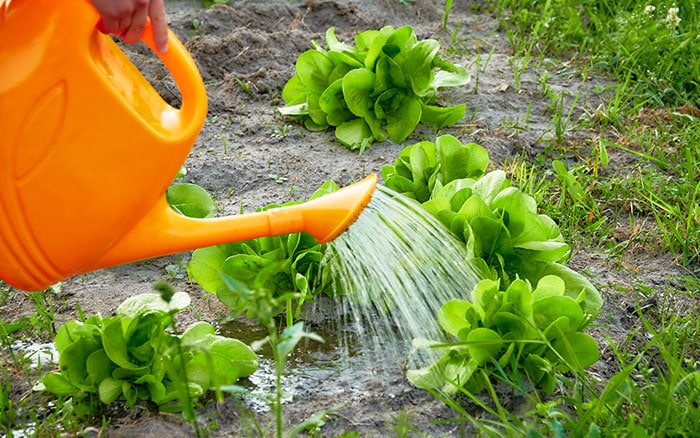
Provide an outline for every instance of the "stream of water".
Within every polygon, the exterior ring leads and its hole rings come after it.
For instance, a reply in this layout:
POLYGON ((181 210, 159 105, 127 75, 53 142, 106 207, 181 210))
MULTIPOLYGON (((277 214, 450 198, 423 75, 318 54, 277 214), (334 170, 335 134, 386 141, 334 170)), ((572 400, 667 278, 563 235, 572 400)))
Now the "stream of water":
MULTIPOLYGON (((468 298, 479 278, 468 262, 464 244, 456 239, 435 217, 416 203, 383 186, 378 186, 369 204, 351 227, 328 245, 325 257, 321 264, 330 276, 333 292, 341 296, 337 310, 341 326, 352 327, 353 339, 345 339, 345 345, 363 344, 374 353, 374 359, 380 359, 389 354, 408 354, 412 340, 418 338, 442 340, 444 336, 439 327, 436 316, 442 304, 451 299, 468 298)), ((411 356, 411 366, 425 366, 434 359, 434 355, 424 351, 411 356)))
MULTIPOLYGON (((412 352, 413 339, 422 338, 438 341, 445 339, 435 316, 442 305, 452 298, 468 298, 479 278, 468 262, 465 247, 438 220, 419 205, 383 186, 378 186, 369 204, 351 227, 328 245, 320 267, 326 271, 334 297, 317 296, 303 317, 309 329, 321 335, 326 342, 301 342, 287 364, 290 371, 282 381, 285 395, 290 399, 309 388, 325 392, 325 396, 331 396, 329 388, 319 389, 327 379, 346 383, 331 386, 337 391, 361 388, 395 378, 397 370, 408 365, 412 368, 427 366, 442 354, 443 350, 412 352)), ((270 353, 262 351, 261 367, 250 379, 253 393, 265 394, 273 392, 274 370, 270 353)), ((223 333, 248 343, 263 338, 266 334, 263 328, 257 331, 248 324, 235 320, 221 328, 223 333)), ((260 403, 250 399, 250 407, 257 410, 266 410, 260 403)))

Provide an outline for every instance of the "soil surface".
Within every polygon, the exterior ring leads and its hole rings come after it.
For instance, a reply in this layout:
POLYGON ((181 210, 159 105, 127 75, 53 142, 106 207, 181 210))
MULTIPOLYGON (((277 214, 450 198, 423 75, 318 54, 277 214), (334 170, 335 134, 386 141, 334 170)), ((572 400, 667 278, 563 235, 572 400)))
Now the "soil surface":
MULTIPOLYGON (((207 87, 209 106, 207 121, 186 163, 186 180, 202 186, 215 197, 219 215, 251 212, 264 205, 306 198, 329 178, 344 186, 394 162, 402 147, 389 141, 374 144, 361 155, 338 144, 332 132, 311 132, 279 115, 282 88, 294 72, 295 59, 315 41, 325 45, 325 30, 334 25, 339 40, 349 42, 356 33, 385 26, 412 25, 419 39, 436 38, 443 48, 456 47, 442 55, 452 62, 466 66, 472 74, 472 83, 439 96, 440 104, 467 103, 468 113, 462 122, 440 131, 485 146, 496 169, 518 154, 533 157, 547 147, 552 136, 550 101, 541 91, 540 78, 547 72, 550 87, 566 94, 563 108, 569 108, 575 97, 579 96, 570 119, 595 112, 605 101, 604 80, 582 76, 561 61, 517 72, 523 60, 514 58, 505 34, 498 29, 498 19, 474 1, 455 0, 446 31, 442 29, 443 2, 420 0, 403 3, 398 0, 349 0, 327 1, 242 0, 204 10, 198 0, 166 1, 172 30, 185 43, 200 70, 207 87)), ((427 393, 410 386, 403 376, 402 357, 381 366, 360 360, 336 360, 341 354, 331 348, 292 360, 284 386, 289 396, 283 410, 288 429, 323 409, 335 408, 319 431, 323 437, 356 431, 362 436, 393 436, 403 415, 416 430, 431 436, 459 436, 459 425, 438 421, 456 417, 454 413, 427 393)), ((695 303, 665 300, 664 288, 677 284, 685 273, 671 258, 638 246, 614 262, 600 249, 578 247, 570 241, 575 251, 569 266, 589 275, 607 301, 593 333, 601 345, 601 359, 590 371, 604 380, 618 370, 608 342, 623 343, 638 321, 632 311, 637 300, 646 299, 655 309, 690 309, 695 303), (644 297, 621 291, 647 284, 644 297)), ((153 283, 164 278, 192 297, 192 306, 179 321, 183 326, 200 319, 219 324, 228 313, 216 298, 188 281, 184 266, 190 255, 186 253, 89 273, 63 282, 58 289, 56 325, 78 317, 77 305, 87 314, 110 315, 126 297, 152 291, 153 283)), ((178 416, 157 414, 143 408, 116 413, 108 428, 109 436, 193 436, 193 429, 178 416)), ((222 403, 211 402, 201 410, 202 425, 217 424, 211 436, 247 436, 256 434, 235 398, 229 397, 222 403)), ((124 48, 167 101, 178 105, 178 89, 165 69, 146 47, 139 45, 124 48)), ((3 317, 10 321, 34 309, 28 298, 19 292, 0 309, 3 317)), ((264 360, 260 371, 247 384, 264 392, 270 385, 270 364, 264 360)), ((565 135, 566 143, 587 148, 596 137, 580 130, 565 135)), ((419 126, 405 143, 435 139, 435 130, 419 126)), ((269 412, 259 406, 254 410, 267 435, 273 431, 269 412)), ((623 168, 629 156, 611 155, 610 170, 623 168)), ((515 409, 520 400, 514 397, 508 403, 515 409)), ((323 317, 312 327, 323 330, 323 317)), ((255 408, 251 399, 242 404, 255 408)))

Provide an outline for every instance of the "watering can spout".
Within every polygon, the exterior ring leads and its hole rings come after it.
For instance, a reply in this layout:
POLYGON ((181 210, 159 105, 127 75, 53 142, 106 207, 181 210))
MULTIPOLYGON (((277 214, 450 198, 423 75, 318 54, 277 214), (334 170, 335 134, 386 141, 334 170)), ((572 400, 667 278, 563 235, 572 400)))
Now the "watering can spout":
POLYGON ((326 243, 336 238, 351 226, 369 203, 377 185, 378 178, 376 174, 371 174, 362 180, 337 191, 304 203, 247 214, 205 219, 190 218, 177 213, 168 205, 164 197, 154 207, 135 227, 99 259, 84 269, 89 271, 130 262, 176 253, 197 248, 269 236, 273 236, 301 232, 308 232, 320 243, 326 243))

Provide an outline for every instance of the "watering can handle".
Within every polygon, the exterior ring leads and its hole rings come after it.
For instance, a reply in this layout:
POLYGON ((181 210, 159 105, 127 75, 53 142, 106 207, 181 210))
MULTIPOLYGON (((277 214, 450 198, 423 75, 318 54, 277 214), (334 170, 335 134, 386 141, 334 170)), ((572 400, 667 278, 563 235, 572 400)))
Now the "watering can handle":
POLYGON ((197 66, 185 47, 170 29, 168 29, 168 50, 164 52, 159 52, 156 47, 152 24, 148 18, 141 38, 161 60, 172 76, 179 89, 182 99, 182 105, 180 111, 181 119, 197 125, 197 130, 201 129, 199 125, 206 115, 207 107, 206 91, 197 66))

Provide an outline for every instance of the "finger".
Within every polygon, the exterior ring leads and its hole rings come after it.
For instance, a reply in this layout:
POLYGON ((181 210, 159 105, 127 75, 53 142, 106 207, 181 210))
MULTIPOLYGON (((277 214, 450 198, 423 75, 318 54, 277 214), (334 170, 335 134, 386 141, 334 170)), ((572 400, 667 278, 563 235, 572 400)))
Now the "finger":
POLYGON ((135 10, 131 18, 130 24, 128 28, 125 28, 121 37, 123 41, 130 44, 140 41, 141 39, 146 22, 148 11, 146 7, 142 7, 135 10))
POLYGON ((119 30, 120 30, 119 25, 119 17, 106 16, 102 16, 98 24, 98 30, 105 34, 118 34, 119 30))
POLYGON ((98 31, 104 34, 108 34, 109 32, 106 28, 106 26, 102 17, 99 18, 96 28, 98 29, 98 31))
POLYGON ((118 36, 122 39, 124 39, 124 35, 131 26, 132 18, 131 14, 122 14, 119 18, 118 28, 114 31, 112 33, 118 36))
POLYGON ((149 6, 149 17, 150 17, 153 30, 156 47, 158 52, 165 53, 168 49, 168 25, 165 7, 164 0, 152 0, 149 6))

